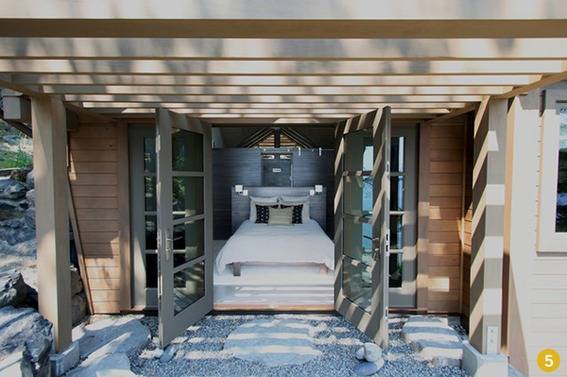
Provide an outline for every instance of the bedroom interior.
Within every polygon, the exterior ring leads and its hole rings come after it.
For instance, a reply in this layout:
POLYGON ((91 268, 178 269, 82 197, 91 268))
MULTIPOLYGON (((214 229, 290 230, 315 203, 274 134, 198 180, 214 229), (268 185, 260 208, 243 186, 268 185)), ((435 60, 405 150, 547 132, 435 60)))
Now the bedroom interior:
MULTIPOLYGON (((345 296, 362 307, 370 302, 373 233, 372 223, 374 141, 370 130, 360 130, 344 134, 344 170, 342 182, 335 182, 336 146, 336 124, 304 125, 299 124, 266 126, 256 124, 212 127, 210 141, 213 147, 211 154, 213 269, 214 310, 230 310, 325 311, 334 309, 335 261, 335 213, 336 187, 343 191, 343 239, 346 264, 341 273, 345 282, 345 296), (288 206, 288 225, 270 225, 269 217, 274 210, 285 210, 288 206), (260 224, 260 209, 265 217, 260 224), (349 286, 348 280, 360 282, 349 286)), ((389 265, 389 296, 392 306, 398 308, 416 308, 416 273, 417 125, 398 121, 392 128, 391 142, 390 203, 389 215, 391 242, 389 265)), ((131 180, 144 182, 144 186, 132 185, 131 190, 132 209, 138 212, 131 220, 134 233, 134 300, 138 305, 147 308, 157 307, 157 243, 155 129, 150 125, 130 125, 131 180)), ((196 223, 174 233, 174 246, 202 230, 196 223)), ((187 207, 199 213, 204 198, 188 196, 183 199, 192 202, 187 207)), ((174 201, 176 189, 183 196, 183 188, 174 189, 174 201)), ((191 139, 181 142, 191 146, 191 139)))
POLYGON ((220 127, 213 130, 213 232, 215 256, 214 289, 214 309, 219 310, 332 310, 334 306, 334 246, 332 240, 332 199, 334 195, 334 128, 292 125, 285 127, 220 127), (287 225, 269 225, 276 212, 288 206, 287 225), (265 212, 262 220, 256 210, 265 212))

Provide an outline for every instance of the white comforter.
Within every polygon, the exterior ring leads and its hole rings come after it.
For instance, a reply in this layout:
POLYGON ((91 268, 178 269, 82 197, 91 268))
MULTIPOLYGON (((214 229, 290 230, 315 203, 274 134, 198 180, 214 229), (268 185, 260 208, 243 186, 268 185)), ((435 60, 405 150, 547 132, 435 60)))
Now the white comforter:
POLYGON ((334 270, 334 244, 315 220, 310 220, 306 223, 284 226, 279 225, 257 224, 247 220, 238 229, 221 250, 216 259, 216 265, 219 272, 223 272, 227 265, 235 262, 248 263, 310 263, 325 264, 329 269, 334 270))

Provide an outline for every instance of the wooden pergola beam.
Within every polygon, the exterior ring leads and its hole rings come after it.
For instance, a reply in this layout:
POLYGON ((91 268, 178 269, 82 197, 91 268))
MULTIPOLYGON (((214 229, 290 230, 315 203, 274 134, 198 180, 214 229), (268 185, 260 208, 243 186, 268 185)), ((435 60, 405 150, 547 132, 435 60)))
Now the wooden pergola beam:
POLYGON ((217 0, 213 1, 183 0, 146 0, 142 1, 126 0, 100 0, 95 3, 87 0, 76 0, 71 4, 61 0, 43 0, 39 3, 33 0, 1 0, 0 35, 40 37, 101 36, 116 37, 125 36, 172 37, 293 38, 329 38, 339 36, 354 38, 469 38, 488 36, 502 38, 523 36, 528 37, 554 37, 567 36, 567 11, 562 0, 548 0, 544 2, 536 2, 528 0, 516 0, 513 7, 507 0, 454 0, 449 3, 444 0, 408 0, 401 4, 387 0, 341 0, 330 3, 324 0, 314 0, 307 3, 301 0, 291 0, 284 2, 276 0, 217 0))
POLYGON ((502 99, 506 99, 521 95, 533 90, 543 87, 555 84, 559 82, 567 79, 567 66, 566 64, 565 71, 557 74, 547 76, 543 75, 537 75, 530 84, 518 87, 503 94, 496 96, 496 98, 502 99))
POLYGON ((139 60, 30 59, 0 59, 0 73, 73 74, 128 74, 177 75, 322 75, 412 75, 495 75, 556 74, 564 71, 564 60, 508 60, 492 61, 488 60, 466 61, 448 61, 438 60, 416 61, 393 61, 389 62, 373 61, 235 61, 175 60, 171 61, 139 60))
MULTIPOLYGON (((198 117, 214 116, 220 118, 229 117, 277 117, 281 116, 292 117, 302 117, 309 116, 329 118, 342 118, 367 113, 374 110, 373 108, 365 109, 266 109, 202 109, 180 108, 169 108, 173 111, 198 117)), ((115 108, 101 108, 91 109, 97 113, 110 115, 115 114, 154 114, 155 108, 115 108)), ((402 114, 449 114, 451 110, 445 109, 393 109, 391 113, 402 114)), ((161 108, 167 108, 162 105, 161 108)))
POLYGON ((419 95, 499 95, 512 90, 512 87, 499 87, 495 86, 485 87, 480 86, 422 87, 393 86, 383 87, 335 87, 331 86, 319 87, 310 87, 292 86, 282 87, 260 86, 248 86, 188 87, 148 86, 74 85, 70 86, 62 85, 55 86, 51 85, 43 85, 40 90, 44 93, 53 94, 83 94, 138 95, 264 95, 272 96, 277 95, 313 95, 317 96, 340 95, 344 96, 387 95, 404 95, 408 96, 419 95))
POLYGON ((23 85, 118 85, 141 86, 205 86, 209 87, 220 86, 270 86, 274 87, 285 86, 355 86, 359 87, 388 86, 515 86, 528 85, 531 81, 529 75, 427 75, 413 76, 383 75, 379 76, 373 75, 310 76, 306 75, 283 76, 273 75, 251 76, 241 75, 237 76, 225 75, 208 76, 196 75, 177 76, 167 75, 128 75, 48 74, 13 74, 10 79, 12 83, 23 85))
POLYGON ((244 95, 225 96, 221 95, 200 95, 195 96, 191 95, 64 95, 65 100, 71 102, 127 102, 142 103, 140 102, 195 103, 229 102, 240 103, 331 103, 370 103, 374 104, 387 103, 392 103, 417 102, 421 103, 432 102, 477 102, 481 100, 483 96, 475 95, 445 95, 447 96, 439 95, 383 96, 378 95, 374 96, 322 96, 312 95, 290 96, 244 95))
POLYGON ((59 38, 0 38, 0 59, 59 59, 130 60, 174 60, 178 59, 205 60, 370 60, 378 61, 413 60, 471 60, 567 59, 567 38, 516 38, 426 39, 422 38, 408 39, 301 39, 233 38, 228 39, 216 38, 59 38))
MULTIPOLYGON (((180 103, 146 102, 134 103, 126 102, 81 102, 81 106, 86 109, 107 108, 155 108, 159 107, 172 108, 214 109, 366 109, 370 108, 374 110, 378 104, 352 103, 300 103, 296 102, 282 103, 234 103, 228 102, 200 103, 180 103)), ((388 106, 394 109, 438 109, 461 108, 467 106, 467 103, 455 102, 443 102, 421 103, 417 102, 415 103, 393 103, 381 104, 381 106, 388 106)))

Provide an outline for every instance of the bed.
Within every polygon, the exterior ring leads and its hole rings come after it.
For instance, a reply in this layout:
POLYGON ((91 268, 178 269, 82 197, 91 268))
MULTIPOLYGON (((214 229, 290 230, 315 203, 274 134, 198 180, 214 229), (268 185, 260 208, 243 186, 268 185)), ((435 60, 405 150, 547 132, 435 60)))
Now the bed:
POLYGON ((218 254, 216 261, 217 270, 222 273, 231 264, 235 275, 239 275, 239 267, 244 263, 263 264, 261 263, 301 264, 312 263, 324 266, 322 273, 326 269, 334 270, 334 245, 316 221, 312 220, 302 224, 296 224, 292 226, 259 224, 246 220, 228 241, 218 254))
MULTIPOLYGON (((311 198, 309 208, 311 215, 304 219, 302 224, 284 225, 258 224, 250 216, 251 201, 250 197, 246 197, 233 192, 233 226, 237 229, 218 254, 216 260, 216 269, 220 274, 230 267, 235 276, 240 276, 242 264, 268 265, 281 264, 315 264, 320 266, 320 273, 326 273, 334 268, 334 244, 325 232, 320 224, 325 224, 325 195, 319 194, 311 198)), ((248 188, 252 196, 271 196, 278 195, 299 196, 309 193, 309 188, 257 188, 248 188)))

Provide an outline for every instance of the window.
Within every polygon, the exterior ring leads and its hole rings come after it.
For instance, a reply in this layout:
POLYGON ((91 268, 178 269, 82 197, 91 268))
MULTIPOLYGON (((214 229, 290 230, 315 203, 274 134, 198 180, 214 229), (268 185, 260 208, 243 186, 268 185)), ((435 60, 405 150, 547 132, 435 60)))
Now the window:
POLYGON ((555 228, 555 232, 567 232, 567 104, 558 108, 559 116, 559 142, 558 155, 557 182, 556 205, 555 228))
POLYGON ((538 252, 567 252, 567 90, 549 90, 546 94, 546 107, 543 114, 541 148, 540 179, 539 207, 538 252))

